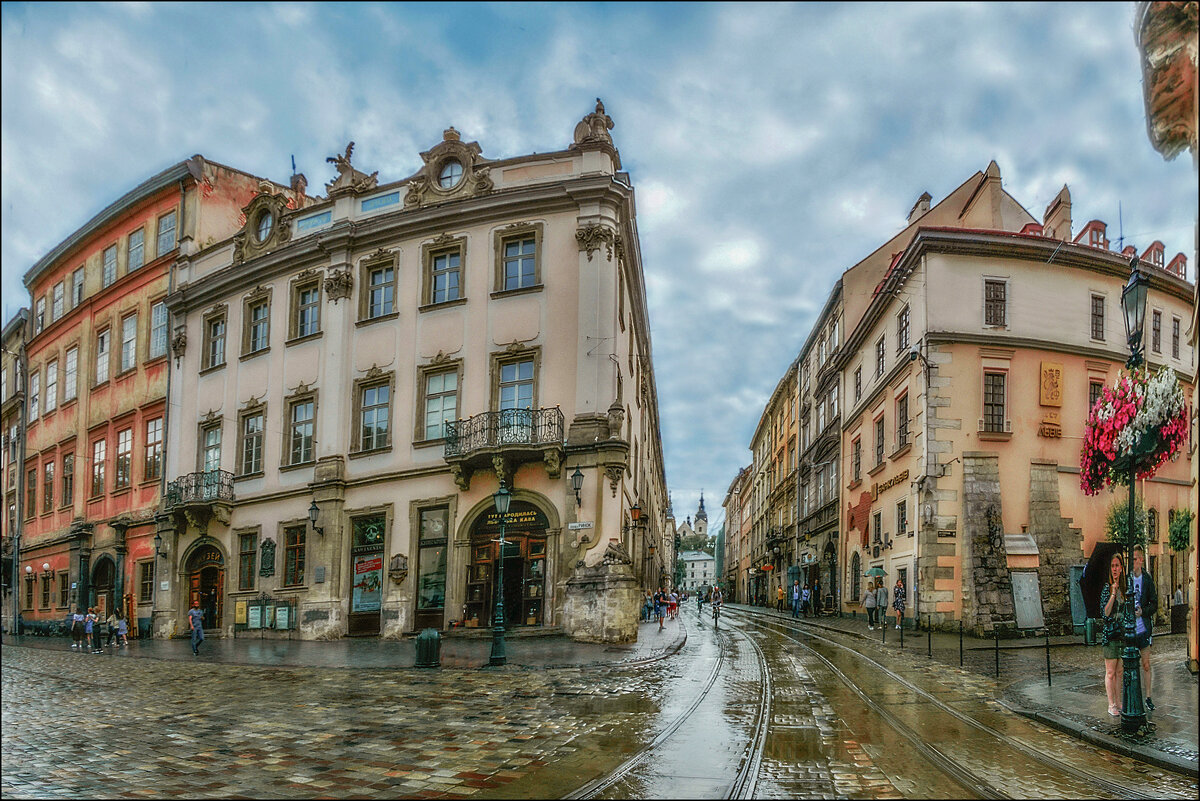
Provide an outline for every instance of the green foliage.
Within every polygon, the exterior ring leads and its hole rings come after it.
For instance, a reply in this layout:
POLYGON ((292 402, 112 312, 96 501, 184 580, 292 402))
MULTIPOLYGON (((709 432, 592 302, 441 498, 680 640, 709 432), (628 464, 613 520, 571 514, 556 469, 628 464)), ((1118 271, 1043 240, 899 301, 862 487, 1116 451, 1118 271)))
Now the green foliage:
POLYGON ((1185 551, 1190 546, 1190 529, 1194 514, 1190 509, 1179 509, 1174 512, 1169 523, 1168 536, 1168 543, 1172 550, 1179 552, 1185 551))
MULTIPOLYGON (((1127 534, 1128 528, 1128 495, 1122 499, 1117 500, 1110 506, 1106 516, 1105 527, 1107 541, 1120 543, 1124 548, 1130 547, 1127 534)), ((1134 540, 1132 544, 1145 544, 1148 520, 1146 511, 1141 498, 1137 498, 1135 502, 1134 540)))
POLYGON ((687 551, 702 551, 711 554, 715 552, 716 537, 712 536, 705 537, 698 534, 692 534, 681 537, 680 552, 687 551))

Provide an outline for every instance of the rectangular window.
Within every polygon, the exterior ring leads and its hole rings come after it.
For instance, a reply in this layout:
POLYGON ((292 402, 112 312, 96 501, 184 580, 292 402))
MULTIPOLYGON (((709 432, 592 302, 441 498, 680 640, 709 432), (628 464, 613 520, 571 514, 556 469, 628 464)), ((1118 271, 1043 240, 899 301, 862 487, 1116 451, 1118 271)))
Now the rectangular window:
POLYGON ((1089 411, 1095 407, 1097 401, 1099 401, 1103 394, 1104 384, 1096 381, 1089 382, 1089 398, 1088 407, 1089 411))
POLYGON ((218 423, 213 425, 206 426, 201 429, 201 464, 200 469, 204 472, 219 470, 221 464, 222 426, 218 423))
POLYGON ((424 439, 430 440, 442 438, 444 434, 444 422, 457 420, 457 371, 430 374, 425 377, 424 439))
POLYGON ((875 512, 873 516, 873 524, 874 532, 873 536, 874 542, 879 543, 883 542, 884 540, 882 528, 882 512, 875 512))
POLYGON ((176 214, 174 210, 158 219, 156 253, 156 257, 160 257, 174 249, 176 245, 176 214))
POLYGON ((294 586, 303 584, 304 580, 305 558, 305 544, 306 528, 302 526, 285 528, 285 563, 284 586, 294 586))
POLYGON ((265 411, 260 408, 243 413, 239 433, 241 441, 238 451, 240 460, 238 471, 240 475, 256 474, 263 471, 263 443, 265 416, 265 411))
POLYGON ((310 398, 291 402, 289 416, 289 464, 303 464, 313 460, 314 426, 315 401, 310 398))
POLYGON ((1152 311, 1152 331, 1151 344, 1152 350, 1156 353, 1161 353, 1162 314, 1159 310, 1152 311))
POLYGON ((34 596, 36 581, 33 576, 29 576, 26 581, 25 606, 26 610, 33 610, 34 596))
POLYGON ((293 339, 309 336, 319 332, 320 292, 319 284, 314 283, 294 288, 294 322, 292 334, 293 339))
POLYGON ((504 241, 503 272, 504 277, 503 290, 510 290, 534 286, 536 282, 536 241, 534 235, 504 241))
POLYGON ((386 447, 389 440, 390 398, 390 385, 386 383, 361 387, 360 404, 359 449, 365 451, 386 447))
POLYGON ((861 367, 855 369, 854 376, 854 384, 855 402, 861 401, 862 393, 861 367))
POLYGON ((102 288, 106 288, 116 281, 117 273, 117 247, 114 245, 107 248, 103 252, 102 288))
POLYGON ((391 205, 397 205, 400 201, 400 196, 399 192, 393 192, 361 201, 361 211, 365 212, 374 210, 391 205))
POLYGON ((882 463, 884 459, 884 432, 885 428, 884 417, 882 416, 875 421, 875 453, 876 459, 875 464, 878 465, 882 463))
POLYGON ((35 333, 40 333, 46 325, 46 300, 44 296, 37 299, 35 306, 35 333))
POLYGON ((908 403, 907 392, 897 401, 896 424, 897 448, 903 447, 909 444, 909 432, 908 403))
POLYGON ((909 348, 910 327, 909 323, 910 315, 910 309, 906 306, 899 314, 897 320, 897 348, 899 353, 904 354, 909 348))
POLYGON ((41 575, 41 608, 49 608, 50 604, 51 586, 52 575, 41 575))
POLYGON ((500 365, 499 406, 500 410, 521 409, 532 409, 533 401, 533 381, 534 363, 532 358, 500 365))
POLYGON ((94 442, 92 448, 92 479, 91 496, 96 497, 105 493, 106 442, 103 438, 94 442))
POLYGON ((36 493, 37 483, 37 468, 27 470, 26 492, 25 515, 27 519, 36 516, 36 501, 37 497, 36 493))
POLYGON ((907 525, 908 521, 907 512, 907 499, 897 502, 896 511, 896 524, 897 538, 904 535, 908 532, 907 525))
POLYGON ((74 466, 74 454, 64 454, 63 459, 62 482, 62 495, 61 502, 64 507, 73 505, 74 466))
POLYGON ((149 350, 149 358, 153 359, 166 355, 167 349, 167 337, 168 317, 165 301, 160 301, 153 304, 151 310, 151 326, 149 350))
POLYGON ((1004 373, 984 373, 984 430, 990 432, 1003 432, 1005 428, 1005 381, 1006 377, 1004 373))
POLYGON ((58 573, 59 591, 58 607, 65 608, 69 605, 69 595, 70 585, 68 572, 62 572, 58 573))
POLYGON ((268 301, 264 300, 250 304, 246 316, 247 322, 246 353, 250 354, 265 350, 269 343, 269 327, 270 305, 268 301))
POLYGON ((239 573, 238 586, 239 590, 253 590, 255 586, 257 543, 257 533, 244 533, 239 536, 239 573))
POLYGON ((298 220, 296 224, 297 233, 315 229, 320 227, 330 222, 332 218, 330 210, 322 213, 306 217, 298 220))
POLYGON ((1104 297, 1092 294, 1091 299, 1091 339, 1104 340, 1104 297))
POLYGON ((1180 318, 1172 318, 1172 357, 1178 360, 1180 357, 1180 318))
POLYGON ((420 547, 418 565, 417 590, 417 608, 423 610, 442 609, 445 605, 445 595, 447 556, 448 509, 444 508, 420 510, 420 547))
POLYGON ((122 327, 121 360, 120 372, 124 373, 137 367, 137 315, 133 314, 122 319, 122 327))
POLYGON ((139 562, 139 603, 146 603, 151 602, 153 598, 154 576, 154 561, 139 562))
POLYGON ((1006 281, 985 280, 985 326, 1006 327, 1006 281))
POLYGON ((48 461, 43 466, 43 513, 53 512, 54 506, 55 472, 55 465, 54 461, 48 461))
POLYGON ((225 346, 226 324, 224 314, 205 320, 205 331, 204 360, 203 369, 225 365, 225 346))
POLYGON ((367 319, 369 319, 391 314, 394 309, 395 279, 395 269, 390 266, 380 266, 370 270, 368 274, 369 285, 368 290, 367 319))
POLYGON ((163 455, 163 418, 156 418, 146 422, 145 458, 144 463, 144 480, 150 480, 159 478, 161 474, 163 455))
POLYGON ((36 371, 32 371, 29 377, 29 389, 28 410, 27 414, 30 421, 37 420, 40 414, 40 372, 36 371))
POLYGON ((110 358, 109 354, 110 342, 110 331, 106 329, 97 333, 96 344, 95 383, 98 385, 107 381, 109 376, 109 368, 110 358))
POLYGON ((48 413, 55 409, 57 405, 58 381, 58 362, 55 360, 46 364, 46 380, 44 410, 48 413))
POLYGON ((140 268, 144 265, 144 229, 139 229, 129 235, 128 248, 128 259, 127 272, 132 272, 140 268))
POLYGON ((65 365, 63 398, 65 402, 75 399, 77 395, 78 353, 78 347, 70 347, 65 354, 65 365))
POLYGON ((882 335, 877 342, 875 350, 876 370, 876 378, 883 377, 885 366, 885 341, 882 335))
POLYGON ((459 299, 461 252, 456 250, 432 255, 430 269, 430 283, 431 293, 429 302, 435 304, 459 299))
POLYGON ((118 433, 118 439, 116 452, 114 478, 114 490, 130 486, 132 479, 132 429, 124 429, 118 433))
POLYGON ((77 307, 82 303, 84 296, 84 279, 85 275, 84 268, 80 267, 73 272, 72 285, 72 306, 77 307))
POLYGON ((854 482, 861 480, 861 439, 854 439, 852 449, 852 473, 854 482))
POLYGON ((54 285, 52 295, 51 320, 57 320, 61 318, 65 311, 65 288, 63 283, 60 282, 54 285))

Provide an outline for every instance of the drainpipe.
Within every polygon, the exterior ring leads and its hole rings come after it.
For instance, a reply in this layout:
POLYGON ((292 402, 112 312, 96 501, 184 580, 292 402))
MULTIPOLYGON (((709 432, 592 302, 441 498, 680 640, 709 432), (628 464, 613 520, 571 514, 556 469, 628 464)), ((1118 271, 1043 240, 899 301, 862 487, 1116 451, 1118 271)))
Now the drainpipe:
POLYGON ((18 622, 20 617, 20 542, 23 532, 24 521, 23 501, 27 490, 24 484, 26 477, 25 463, 26 453, 27 395, 27 374, 26 343, 29 334, 28 321, 23 327, 24 332, 20 349, 16 356, 17 382, 22 394, 18 415, 18 433, 19 439, 16 478, 17 489, 15 529, 13 533, 13 568, 12 587, 13 599, 12 634, 16 634, 19 630, 18 622))

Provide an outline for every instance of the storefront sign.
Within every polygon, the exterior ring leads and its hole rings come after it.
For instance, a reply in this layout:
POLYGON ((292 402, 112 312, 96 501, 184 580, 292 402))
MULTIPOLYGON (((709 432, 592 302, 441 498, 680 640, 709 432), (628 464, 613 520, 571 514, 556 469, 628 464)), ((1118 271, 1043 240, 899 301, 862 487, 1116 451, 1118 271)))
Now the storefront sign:
POLYGON ((584 521, 580 522, 568 523, 568 530, 577 530, 590 529, 594 527, 594 522, 590 521, 584 521))
POLYGON ((1048 412, 1038 428, 1038 435, 1042 437, 1051 438, 1062 438, 1062 429, 1059 418, 1058 412, 1048 412))
POLYGON ((879 494, 907 480, 909 476, 909 471, 905 470, 888 480, 882 483, 875 483, 872 492, 872 499, 878 498, 879 494))
POLYGON ((1062 387, 1063 367, 1061 363, 1046 362, 1042 361, 1041 366, 1040 397, 1040 405, 1045 406, 1062 407, 1062 387))
MULTIPOLYGON (((504 521, 507 528, 543 529, 548 528, 548 523, 544 514, 538 509, 530 504, 513 501, 504 521)), ((493 510, 487 514, 481 522, 476 525, 476 530, 485 529, 494 529, 498 531, 500 526, 500 515, 493 510)))
POLYGON ((381 607, 382 596, 383 558, 378 555, 355 555, 354 560, 354 582, 352 586, 352 612, 364 612, 379 611, 381 607))

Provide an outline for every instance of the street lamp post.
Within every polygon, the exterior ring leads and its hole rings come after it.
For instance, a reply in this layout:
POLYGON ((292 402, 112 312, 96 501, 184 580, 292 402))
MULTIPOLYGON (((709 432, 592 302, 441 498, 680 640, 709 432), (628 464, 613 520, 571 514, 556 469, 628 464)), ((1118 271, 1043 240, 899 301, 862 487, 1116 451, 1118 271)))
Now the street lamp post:
POLYGON ((493 497, 496 510, 500 520, 500 533, 496 577, 496 598, 492 633, 493 637, 489 665, 494 666, 502 666, 506 664, 504 604, 503 597, 503 580, 506 518, 511 502, 511 494, 502 480, 499 487, 493 497))
MULTIPOLYGON (((1134 442, 1129 458, 1129 484, 1126 573, 1128 582, 1124 611, 1125 645, 1122 656, 1123 664, 1123 692, 1122 731, 1129 733, 1136 732, 1146 724, 1140 673, 1140 650, 1135 646, 1136 628, 1134 608, 1134 584, 1131 568, 1133 558, 1135 515, 1136 462, 1139 443, 1134 442)), ((1138 269, 1138 259, 1135 255, 1130 261, 1131 274, 1121 297, 1130 355, 1125 366, 1131 370, 1142 364, 1144 319, 1149 283, 1149 278, 1138 269)))

